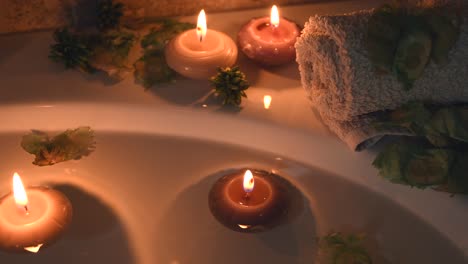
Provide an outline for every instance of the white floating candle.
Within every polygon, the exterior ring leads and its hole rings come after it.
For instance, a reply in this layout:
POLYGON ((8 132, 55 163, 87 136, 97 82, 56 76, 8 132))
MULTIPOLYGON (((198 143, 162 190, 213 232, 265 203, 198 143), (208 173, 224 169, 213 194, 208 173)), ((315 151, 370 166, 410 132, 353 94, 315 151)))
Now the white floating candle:
POLYGON ((180 74, 189 78, 196 79, 207 79, 215 74, 217 67, 226 67, 234 65, 237 59, 237 47, 233 40, 228 36, 215 30, 207 29, 205 13, 203 9, 198 16, 197 28, 183 32, 170 41, 167 46, 165 52, 166 59, 168 66, 180 74))
POLYGON ((70 201, 60 192, 44 187, 30 187, 25 190, 19 176, 16 172, 13 178, 13 193, 7 195, 0 199, 0 249, 21 252, 27 251, 35 253, 42 247, 54 241, 67 227, 70 224, 72 216, 72 207, 70 201))

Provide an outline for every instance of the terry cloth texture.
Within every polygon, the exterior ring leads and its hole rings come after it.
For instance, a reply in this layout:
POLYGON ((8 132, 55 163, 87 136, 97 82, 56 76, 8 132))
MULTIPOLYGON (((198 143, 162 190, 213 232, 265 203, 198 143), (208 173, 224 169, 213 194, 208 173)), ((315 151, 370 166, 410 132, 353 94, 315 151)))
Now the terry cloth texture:
POLYGON ((462 10, 464 20, 458 41, 449 54, 449 63, 442 66, 437 65, 432 62, 426 67, 421 78, 416 81, 411 89, 407 92, 394 74, 377 74, 368 56, 365 42, 368 26, 368 22, 373 10, 369 10, 343 15, 317 16, 311 17, 306 24, 300 37, 296 43, 297 60, 301 76, 302 85, 306 90, 313 105, 318 111, 329 128, 352 149, 359 151, 373 144, 384 135, 391 134, 401 134, 403 131, 390 131, 378 132, 373 129, 371 123, 376 117, 372 113, 383 110, 395 109, 410 101, 423 101, 435 103, 447 103, 468 102, 468 9, 465 1, 462 10))

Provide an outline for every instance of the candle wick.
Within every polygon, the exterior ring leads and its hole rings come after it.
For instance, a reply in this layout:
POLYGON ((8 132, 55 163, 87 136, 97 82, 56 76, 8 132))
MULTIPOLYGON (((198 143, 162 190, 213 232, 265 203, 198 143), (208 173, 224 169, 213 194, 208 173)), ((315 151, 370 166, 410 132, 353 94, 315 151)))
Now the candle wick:
POLYGON ((270 24, 271 31, 274 33, 278 32, 277 31, 277 29, 279 25, 270 24))
POLYGON ((24 205, 24 210, 25 208, 26 215, 29 215, 29 210, 27 205, 24 205))

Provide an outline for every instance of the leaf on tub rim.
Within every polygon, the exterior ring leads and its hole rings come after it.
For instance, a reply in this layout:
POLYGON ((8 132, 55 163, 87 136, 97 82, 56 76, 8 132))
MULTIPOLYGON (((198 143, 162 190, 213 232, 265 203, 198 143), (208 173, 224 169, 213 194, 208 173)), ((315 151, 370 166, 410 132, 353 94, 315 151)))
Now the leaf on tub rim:
POLYGON ((445 106, 437 105, 426 105, 420 102, 407 104, 395 110, 386 112, 373 127, 382 132, 390 131, 396 127, 405 128, 412 132, 413 137, 400 137, 398 141, 388 145, 380 151, 372 164, 379 170, 379 175, 392 182, 422 188, 431 187, 437 190, 457 194, 468 194, 468 177, 465 173, 468 169, 468 104, 458 104, 445 106))
POLYGON ((35 155, 35 159, 32 163, 39 166, 47 166, 70 160, 77 160, 89 155, 95 150, 94 132, 87 126, 83 126, 75 129, 69 129, 53 137, 51 137, 43 131, 33 130, 28 134, 22 137, 21 145, 24 150, 31 154, 35 155))
POLYGON ((142 84, 147 90, 154 85, 165 83, 173 82, 175 78, 176 74, 168 65, 165 58, 165 47, 169 40, 185 30, 196 27, 193 24, 169 19, 157 19, 153 21, 152 27, 147 34, 143 36, 140 42, 140 45, 143 50, 143 54, 134 64, 134 74, 136 82, 142 84))

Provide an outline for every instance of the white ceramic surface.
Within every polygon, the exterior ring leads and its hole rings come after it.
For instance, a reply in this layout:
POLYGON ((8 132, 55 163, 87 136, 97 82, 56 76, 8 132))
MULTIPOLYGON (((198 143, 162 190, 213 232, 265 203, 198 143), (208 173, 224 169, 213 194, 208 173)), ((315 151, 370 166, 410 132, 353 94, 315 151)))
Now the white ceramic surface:
POLYGON ((16 170, 32 185, 47 183, 56 185, 71 197, 79 212, 72 233, 40 255, 34 256, 0 255, 0 260, 9 263, 29 263, 33 259, 38 263, 100 263, 105 259, 114 263, 239 263, 247 258, 246 263, 313 263, 316 237, 332 230, 365 231, 378 246, 382 256, 393 263, 442 263, 449 259, 451 264, 466 262, 462 249, 467 233, 465 227, 467 200, 462 197, 452 197, 431 191, 414 190, 385 182, 377 177, 370 164, 369 155, 350 155, 344 146, 332 138, 307 134, 269 124, 235 118, 221 114, 153 107, 95 104, 67 104, 62 106, 8 106, 0 108, 0 156, 4 157, 0 167, 0 193, 8 192, 10 176, 16 170), (207 204, 207 193, 221 170, 249 166, 272 170, 286 177, 304 193, 304 210, 293 222, 267 233, 251 235, 232 232, 216 222, 209 212, 207 204), (33 157, 19 147, 21 135, 32 129, 57 131, 88 124, 96 130, 97 150, 83 160, 66 162, 49 167, 38 167, 31 164, 33 157), (428 247, 434 251, 427 255, 428 247))

